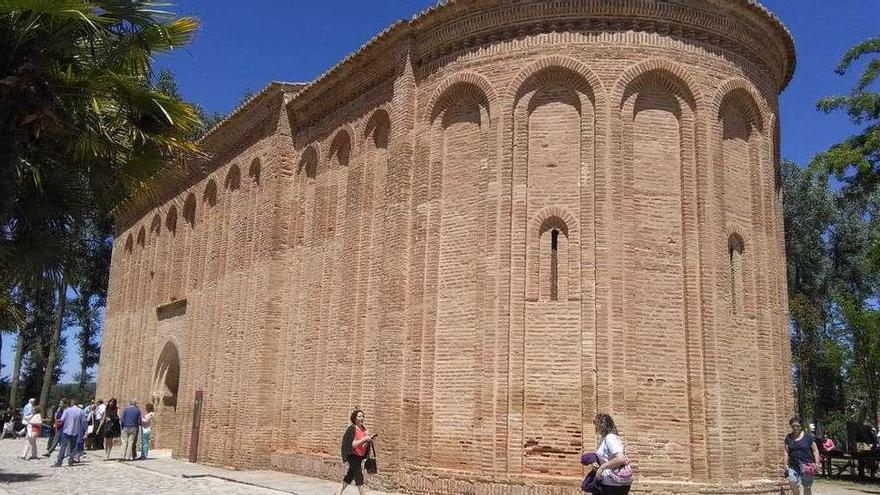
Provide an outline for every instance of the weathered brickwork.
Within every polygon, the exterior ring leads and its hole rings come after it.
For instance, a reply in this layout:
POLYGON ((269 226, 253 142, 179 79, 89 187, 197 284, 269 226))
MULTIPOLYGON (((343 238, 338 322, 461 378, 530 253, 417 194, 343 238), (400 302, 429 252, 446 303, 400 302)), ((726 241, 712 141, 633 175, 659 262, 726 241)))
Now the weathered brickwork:
POLYGON ((152 400, 159 405, 156 440, 183 458, 195 452, 200 462, 247 468, 271 467, 331 478, 338 477, 338 441, 352 407, 361 406, 380 437, 381 483, 413 494, 578 494, 579 453, 596 445, 590 418, 598 411, 613 414, 637 468, 636 493, 780 493, 781 439, 791 405, 779 161, 778 95, 793 74, 792 39, 778 20, 753 0, 507 1, 457 0, 394 25, 311 84, 272 83, 201 142, 212 155, 159 178, 156 195, 137 195, 119 209, 98 395, 152 400), (204 393, 197 449, 192 434, 196 391, 204 393))

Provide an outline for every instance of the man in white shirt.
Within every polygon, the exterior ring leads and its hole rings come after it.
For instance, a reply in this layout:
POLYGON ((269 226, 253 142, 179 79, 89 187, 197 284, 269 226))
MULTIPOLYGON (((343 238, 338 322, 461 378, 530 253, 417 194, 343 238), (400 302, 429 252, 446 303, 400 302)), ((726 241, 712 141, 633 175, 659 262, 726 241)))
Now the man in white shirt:
POLYGON ((98 400, 94 412, 94 431, 95 433, 93 443, 93 448, 99 450, 104 448, 104 439, 99 428, 101 422, 105 415, 106 405, 102 400, 98 400))
POLYGON ((25 426, 18 432, 18 436, 24 436, 26 432, 28 425, 33 415, 33 409, 35 402, 36 398, 30 398, 27 403, 23 406, 22 411, 22 415, 21 424, 25 426))

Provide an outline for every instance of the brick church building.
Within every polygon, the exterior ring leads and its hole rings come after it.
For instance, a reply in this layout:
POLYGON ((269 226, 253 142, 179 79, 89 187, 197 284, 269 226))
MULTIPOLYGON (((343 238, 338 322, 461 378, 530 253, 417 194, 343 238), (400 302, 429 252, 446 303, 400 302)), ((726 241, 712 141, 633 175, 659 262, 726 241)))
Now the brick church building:
POLYGON ((579 494, 579 453, 597 446, 591 417, 602 411, 613 415, 638 473, 634 493, 779 493, 783 437, 792 406, 779 156, 778 95, 791 80, 795 64, 793 39, 780 21, 755 0, 450 0, 391 26, 309 84, 270 83, 200 141, 210 157, 158 176, 153 194, 136 194, 118 209, 98 396, 151 401, 158 406, 156 443, 183 458, 238 468, 268 468, 338 479, 340 439, 353 406, 364 408, 370 428, 379 434, 380 475, 372 483, 412 494, 579 494))

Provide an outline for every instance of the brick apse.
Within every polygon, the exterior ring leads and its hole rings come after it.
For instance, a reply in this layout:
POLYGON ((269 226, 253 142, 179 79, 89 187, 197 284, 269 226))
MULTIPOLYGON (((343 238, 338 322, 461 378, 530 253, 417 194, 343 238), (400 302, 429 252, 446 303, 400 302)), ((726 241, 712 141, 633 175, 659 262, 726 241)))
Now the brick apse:
POLYGON ((156 442, 181 457, 239 468, 268 468, 339 478, 339 441, 352 407, 361 406, 381 439, 379 484, 412 494, 575 494, 583 472, 577 456, 597 443, 590 420, 597 411, 613 414, 637 468, 637 493, 779 493, 782 437, 792 405, 779 163, 778 95, 792 77, 795 62, 793 40, 779 20, 754 0, 617 0, 595 1, 457 0, 394 24, 310 84, 271 83, 201 141, 211 156, 158 176, 153 194, 137 194, 118 209, 98 396, 147 399, 158 405, 156 442))

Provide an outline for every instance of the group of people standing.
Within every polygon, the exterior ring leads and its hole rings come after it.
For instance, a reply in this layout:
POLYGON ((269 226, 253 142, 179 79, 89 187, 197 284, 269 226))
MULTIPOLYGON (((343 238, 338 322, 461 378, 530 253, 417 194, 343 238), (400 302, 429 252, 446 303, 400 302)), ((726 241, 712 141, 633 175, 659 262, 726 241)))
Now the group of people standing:
MULTIPOLYGON (((60 467, 66 457, 69 465, 79 462, 86 451, 103 449, 105 453, 105 460, 109 460, 114 443, 117 438, 122 438, 123 451, 122 460, 146 459, 149 451, 154 415, 153 404, 147 403, 143 414, 133 398, 120 414, 116 398, 112 398, 105 404, 102 400, 94 401, 84 404, 77 398, 60 400, 53 413, 46 415, 49 420, 47 450, 42 457, 50 457, 55 449, 60 448, 54 467, 60 467), (141 454, 137 455, 137 440, 140 436, 141 454)), ((44 420, 42 407, 32 398, 22 409, 21 422, 24 426, 27 443, 21 457, 26 460, 38 458, 36 439, 42 436, 44 420)))

